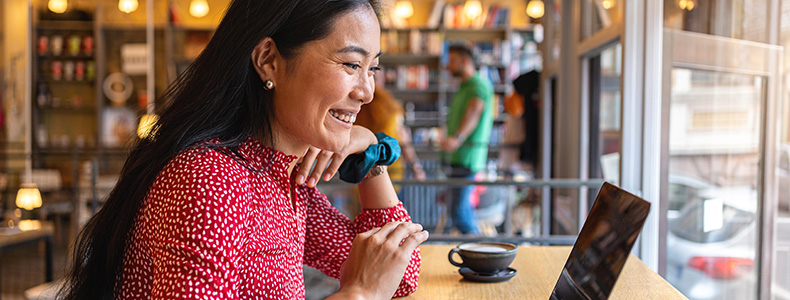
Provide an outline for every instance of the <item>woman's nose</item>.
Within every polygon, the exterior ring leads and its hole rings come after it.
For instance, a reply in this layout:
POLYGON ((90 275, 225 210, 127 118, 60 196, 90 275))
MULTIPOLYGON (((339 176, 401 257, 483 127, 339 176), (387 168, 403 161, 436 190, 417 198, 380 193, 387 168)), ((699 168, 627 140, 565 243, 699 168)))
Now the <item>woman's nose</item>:
POLYGON ((359 76, 361 77, 358 84, 350 93, 350 97, 355 100, 361 100, 365 104, 370 103, 373 99, 373 94, 374 90, 373 79, 372 77, 364 76, 359 76))

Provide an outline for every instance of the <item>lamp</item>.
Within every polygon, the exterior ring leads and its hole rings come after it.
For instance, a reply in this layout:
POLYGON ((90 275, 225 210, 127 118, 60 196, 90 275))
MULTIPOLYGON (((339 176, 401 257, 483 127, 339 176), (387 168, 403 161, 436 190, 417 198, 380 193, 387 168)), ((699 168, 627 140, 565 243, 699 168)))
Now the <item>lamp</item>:
POLYGON ((478 0, 467 0, 464 5, 463 10, 467 18, 471 19, 475 19, 482 14, 482 6, 480 1, 478 0))
POLYGON ((53 12, 56 13, 63 13, 67 10, 68 4, 67 0, 49 0, 48 3, 48 9, 53 12))
POLYGON ((414 12, 413 6, 411 2, 412 1, 397 1, 395 5, 394 12, 395 16, 400 17, 398 18, 406 19, 412 17, 414 12))
POLYGON ((207 15, 209 11, 209 6, 207 1, 205 0, 193 0, 190 2, 189 11, 190 15, 197 18, 201 18, 207 15))
MULTIPOLYGON (((138 8, 139 4, 137 0, 119 0, 118 5, 119 10, 123 12, 128 13, 134 12, 138 8)), ((151 5, 150 2, 149 5, 151 5)))
POLYGON ((696 4, 695 3, 693 0, 679 0, 678 5, 681 9, 690 11, 694 9, 696 4))
POLYGON ((137 131, 137 135, 142 139, 147 138, 154 128, 153 128, 159 119, 158 115, 152 113, 148 113, 141 117, 137 131))
POLYGON ((537 19, 543 17, 544 13, 544 4, 542 0, 531 0, 528 4, 526 10, 526 14, 530 17, 534 19, 537 19))
POLYGON ((609 10, 607 9, 611 9, 615 4, 615 0, 602 0, 602 2, 601 3, 603 8, 609 10))
POLYGON ((42 206, 42 201, 40 192, 35 183, 23 183, 20 188, 17 194, 16 201, 17 207, 27 210, 32 210, 42 206))

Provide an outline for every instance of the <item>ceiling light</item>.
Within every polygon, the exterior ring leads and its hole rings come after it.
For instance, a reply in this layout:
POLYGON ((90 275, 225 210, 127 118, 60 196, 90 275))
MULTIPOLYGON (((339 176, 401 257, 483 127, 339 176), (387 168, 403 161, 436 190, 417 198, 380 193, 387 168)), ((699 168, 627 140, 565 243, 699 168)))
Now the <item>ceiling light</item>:
POLYGON ((119 10, 123 12, 128 13, 134 12, 138 8, 139 4, 137 0, 119 0, 118 5, 119 10))
POLYGON ((536 19, 543 17, 544 13, 544 4, 542 0, 533 0, 528 3, 526 10, 526 14, 531 17, 531 18, 536 19))
POLYGON ((197 18, 201 18, 207 15, 209 11, 209 6, 206 0, 192 0, 189 7, 189 12, 192 16, 197 18))
POLYGON ((412 17, 414 12, 413 6, 411 2, 412 1, 397 1, 395 5, 394 12, 395 16, 400 17, 398 18, 406 19, 412 17))
POLYGON ((48 5, 48 9, 53 12, 56 13, 64 13, 67 9, 68 5, 67 0, 49 0, 48 5))

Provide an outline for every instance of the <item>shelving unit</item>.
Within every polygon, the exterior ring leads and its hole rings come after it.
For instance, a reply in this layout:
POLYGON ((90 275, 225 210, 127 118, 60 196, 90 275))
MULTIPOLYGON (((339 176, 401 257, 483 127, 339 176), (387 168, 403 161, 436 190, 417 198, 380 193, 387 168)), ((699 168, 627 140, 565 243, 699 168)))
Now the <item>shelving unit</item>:
POLYGON ((91 152, 97 151, 98 139, 98 122, 97 117, 99 110, 97 77, 98 49, 97 45, 96 25, 92 14, 80 11, 67 16, 58 16, 45 12, 35 11, 34 15, 32 47, 34 51, 33 70, 33 101, 31 119, 33 134, 32 162, 34 168, 60 169, 63 178, 64 186, 71 186, 74 180, 72 175, 73 163, 68 157, 85 158, 91 152))

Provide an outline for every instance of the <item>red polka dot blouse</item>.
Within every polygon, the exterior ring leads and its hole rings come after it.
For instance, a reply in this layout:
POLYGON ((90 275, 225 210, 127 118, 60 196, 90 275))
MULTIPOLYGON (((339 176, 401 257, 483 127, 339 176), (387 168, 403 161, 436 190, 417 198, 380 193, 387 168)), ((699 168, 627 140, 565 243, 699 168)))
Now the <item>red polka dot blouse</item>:
MULTIPOLYGON (((411 221, 402 203, 388 209, 364 210, 352 221, 333 207, 325 196, 316 189, 295 185, 292 177, 287 174, 288 165, 297 158, 266 147, 253 138, 240 146, 239 153, 246 161, 223 154, 227 149, 194 148, 177 155, 158 175, 139 211, 131 238, 126 247, 122 271, 117 281, 116 291, 119 299, 304 299, 303 264, 313 267, 334 278, 338 278, 341 265, 346 259, 355 235, 391 221, 411 221), (294 193, 295 204, 290 202, 288 193, 294 193)), ((411 261, 395 296, 408 295, 417 289, 421 255, 418 248, 412 255, 411 261)))

